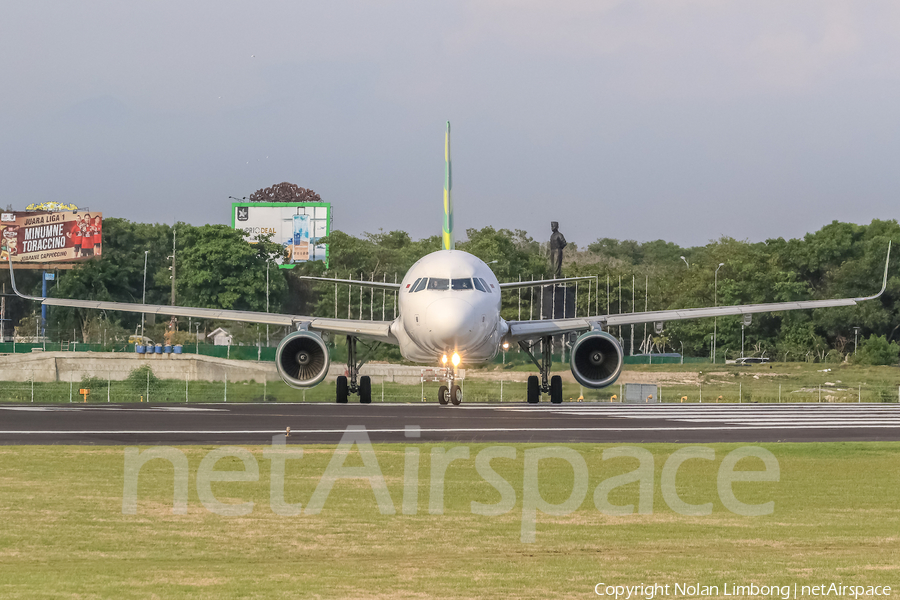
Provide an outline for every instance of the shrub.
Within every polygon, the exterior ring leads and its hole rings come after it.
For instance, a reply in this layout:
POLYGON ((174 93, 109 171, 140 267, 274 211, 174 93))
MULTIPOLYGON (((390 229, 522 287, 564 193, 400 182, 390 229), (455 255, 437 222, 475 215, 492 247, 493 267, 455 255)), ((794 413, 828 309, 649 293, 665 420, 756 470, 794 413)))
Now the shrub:
POLYGON ((854 364, 865 365, 892 365, 897 364, 900 357, 900 346, 895 342, 888 342, 885 336, 878 336, 873 334, 863 341, 859 346, 853 360, 854 364))
POLYGON ((105 391, 108 386, 108 380, 105 378, 101 378, 93 376, 88 376, 86 375, 82 377, 80 384, 80 388, 85 389, 89 389, 96 392, 101 389, 105 391))
POLYGON ((160 383, 159 379, 153 372, 149 365, 143 365, 140 367, 136 368, 131 371, 126 379, 130 391, 137 395, 142 395, 146 393, 148 386, 148 376, 149 378, 149 389, 151 394, 158 391, 160 383))

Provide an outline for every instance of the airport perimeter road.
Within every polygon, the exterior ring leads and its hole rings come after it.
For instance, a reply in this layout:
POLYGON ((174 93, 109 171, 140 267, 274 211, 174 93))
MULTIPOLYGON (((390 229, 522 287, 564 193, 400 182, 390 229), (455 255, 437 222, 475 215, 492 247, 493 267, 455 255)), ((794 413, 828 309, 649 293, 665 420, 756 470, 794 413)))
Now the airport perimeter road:
POLYGON ((701 443, 721 442, 900 441, 900 404, 674 404, 642 405, 571 403, 555 406, 548 404, 470 404, 457 407, 428 404, 307 404, 101 405, 0 405, 0 444, 269 444, 272 436, 291 428, 289 443, 337 443, 347 426, 365 426, 373 442, 598 442, 668 442, 701 443), (406 437, 408 425, 420 427, 420 437, 406 437))

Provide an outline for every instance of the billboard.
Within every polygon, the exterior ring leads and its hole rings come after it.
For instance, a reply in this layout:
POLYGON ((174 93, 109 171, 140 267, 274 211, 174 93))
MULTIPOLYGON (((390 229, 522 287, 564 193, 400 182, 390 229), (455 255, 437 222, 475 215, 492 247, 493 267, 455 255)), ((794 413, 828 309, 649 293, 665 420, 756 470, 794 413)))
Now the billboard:
POLYGON ((0 212, 0 260, 5 261, 11 256, 13 262, 28 263, 68 262, 85 260, 102 255, 102 213, 85 211, 30 211, 26 212, 0 212))
POLYGON ((330 234, 332 217, 330 204, 319 202, 306 203, 260 202, 232 203, 232 226, 242 231, 249 242, 254 243, 262 236, 270 236, 271 241, 282 245, 284 252, 280 265, 288 269, 296 264, 312 261, 322 261, 328 265, 328 245, 318 241, 330 234))

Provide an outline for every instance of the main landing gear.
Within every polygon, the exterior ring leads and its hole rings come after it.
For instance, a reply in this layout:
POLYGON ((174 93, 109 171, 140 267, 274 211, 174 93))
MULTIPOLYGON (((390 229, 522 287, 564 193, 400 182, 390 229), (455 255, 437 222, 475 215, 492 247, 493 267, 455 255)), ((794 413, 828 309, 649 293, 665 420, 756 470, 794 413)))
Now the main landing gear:
POLYGON ((358 394, 360 404, 370 404, 372 398, 371 389, 371 380, 369 376, 358 376, 359 370, 365 363, 369 354, 379 346, 380 341, 371 346, 365 346, 365 351, 362 357, 358 359, 357 347, 358 339, 353 336, 347 336, 347 346, 348 350, 347 371, 350 376, 338 376, 336 383, 336 403, 347 403, 349 394, 358 394))
POLYGON ((540 402, 541 393, 549 393, 551 403, 556 404, 562 403, 562 381, 559 375, 550 376, 551 360, 551 336, 545 336, 540 340, 541 350, 541 360, 536 359, 532 351, 539 342, 528 345, 525 341, 519 341, 519 346, 531 359, 538 368, 540 377, 533 375, 528 377, 527 384, 527 403, 536 404, 540 402))

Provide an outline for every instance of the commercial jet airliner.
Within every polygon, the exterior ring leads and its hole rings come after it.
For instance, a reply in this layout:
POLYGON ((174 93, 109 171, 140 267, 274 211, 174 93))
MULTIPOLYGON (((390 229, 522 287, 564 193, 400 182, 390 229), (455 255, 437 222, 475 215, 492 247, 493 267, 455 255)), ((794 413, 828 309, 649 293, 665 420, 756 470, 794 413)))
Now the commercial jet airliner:
POLYGON ((19 296, 54 306, 146 313, 286 326, 295 330, 282 339, 276 351, 276 367, 284 382, 295 388, 310 388, 324 380, 330 365, 329 351, 320 334, 346 335, 348 350, 347 375, 336 378, 336 402, 346 403, 350 394, 358 395, 360 403, 371 403, 371 378, 358 375, 368 353, 358 354, 357 341, 370 342, 369 351, 382 342, 397 345, 403 357, 413 362, 444 366, 448 383, 439 388, 439 403, 459 405, 462 400, 462 391, 455 378, 459 364, 474 365, 492 360, 500 350, 515 344, 531 358, 539 372, 527 378, 527 402, 538 403, 543 392, 554 403, 562 403, 562 378, 550 375, 552 336, 577 332, 579 336, 571 347, 570 369, 576 380, 587 388, 602 388, 613 384, 621 373, 624 357, 622 346, 606 329, 615 326, 688 319, 852 305, 879 297, 886 290, 890 243, 881 292, 867 297, 698 308, 545 320, 507 321, 500 316, 501 290, 561 283, 573 278, 500 284, 487 264, 471 254, 455 249, 451 188, 450 125, 448 121, 445 137, 445 168, 442 249, 425 256, 413 265, 399 284, 311 277, 307 279, 372 287, 398 292, 399 316, 392 321, 367 321, 214 309, 53 298, 41 298, 22 295, 16 288, 11 259, 9 264, 13 289, 19 296))

